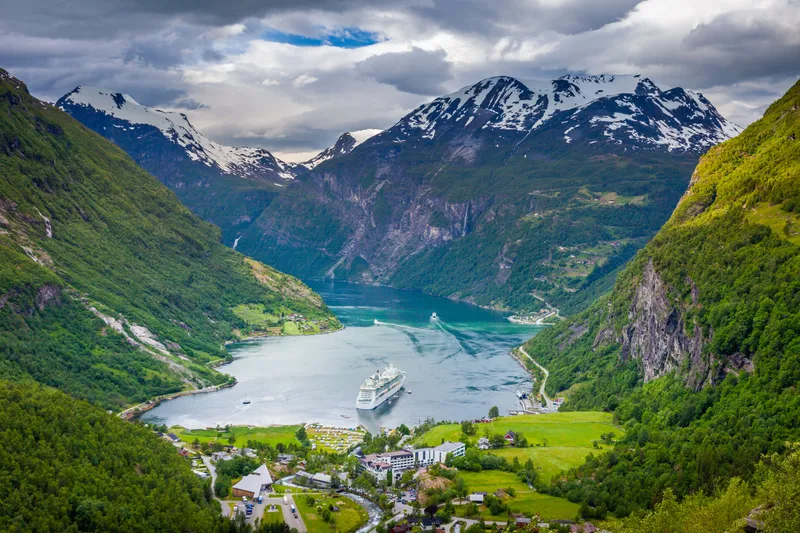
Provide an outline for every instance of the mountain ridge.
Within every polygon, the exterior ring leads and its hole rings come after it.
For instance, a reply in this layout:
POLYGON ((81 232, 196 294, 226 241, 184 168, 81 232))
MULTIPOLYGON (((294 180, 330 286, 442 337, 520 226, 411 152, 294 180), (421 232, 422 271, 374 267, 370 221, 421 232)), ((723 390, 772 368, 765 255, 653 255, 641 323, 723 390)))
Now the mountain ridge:
MULTIPOLYGON (((352 135, 343 133, 334 145, 297 168, 295 177, 282 188, 234 178, 235 184, 200 177, 195 187, 172 165, 133 156, 163 180, 198 215, 223 227, 223 242, 265 262, 306 278, 332 278, 410 288, 497 308, 531 310, 538 304, 532 293, 572 312, 609 287, 617 270, 662 224, 683 192, 700 151, 739 130, 723 118, 702 95, 679 88, 666 89, 641 76, 567 76, 531 87, 514 78, 502 76, 486 79, 418 107, 389 128, 358 143, 352 135), (484 256, 476 268, 468 266, 476 254, 484 256), (577 246, 580 252, 552 259, 577 246), (444 265, 454 265, 459 274, 453 276, 444 265), (550 236, 534 243, 536 233, 550 236), (617 207, 621 218, 611 219, 617 207)), ((115 136, 120 129, 102 122, 73 106, 67 110, 104 136, 115 136)), ((118 143, 133 155, 153 152, 129 139, 118 143)))
POLYGON ((208 364, 228 357, 222 344, 253 333, 279 333, 283 315, 304 314, 306 333, 340 326, 320 298, 301 282, 220 245, 220 230, 194 216, 169 190, 135 164, 124 152, 52 105, 33 98, 23 83, 0 69, 0 361, 0 378, 33 379, 114 410, 156 395, 229 383, 229 378, 211 369, 208 364), (265 319, 250 323, 247 319, 260 310, 265 319))
POLYGON ((243 231, 237 249, 306 277, 325 277, 408 288, 504 309, 538 310, 539 302, 532 293, 572 312, 609 287, 617 270, 664 222, 683 193, 700 151, 737 130, 700 96, 674 89, 663 91, 647 79, 610 77, 557 79, 538 95, 518 80, 507 77, 490 78, 416 108, 390 128, 365 141, 349 153, 324 162, 300 178, 243 231), (622 105, 635 106, 620 123, 605 121, 622 105), (326 219, 326 230, 312 229, 309 221, 320 220, 326 219), (611 87, 632 92, 607 97, 611 87), (667 119, 681 122, 679 130, 665 126, 667 119), (684 115, 708 126, 695 128, 684 115), (576 84, 593 89, 583 96, 576 84))
POLYGON ((586 464, 551 486, 551 492, 622 516, 653 503, 653 496, 670 487, 678 497, 698 491, 712 491, 722 479, 752 477, 762 456, 785 452, 800 436, 800 396, 797 389, 800 373, 800 188, 800 81, 740 135, 709 150, 698 163, 687 190, 662 228, 621 272, 612 291, 587 310, 547 330, 525 344, 526 351, 549 370, 548 394, 568 396, 564 410, 606 409, 628 430, 610 454, 588 459, 586 464))
MULTIPOLYGON (((590 105, 601 109, 593 110, 591 120, 596 124, 608 124, 600 130, 611 142, 617 140, 611 132, 626 133, 628 142, 635 148, 665 148, 669 151, 699 152, 740 132, 741 128, 725 120, 702 95, 679 87, 663 90, 648 78, 639 76, 583 76, 567 75, 547 83, 543 82, 530 88, 518 79, 507 76, 490 77, 420 106, 378 137, 394 138, 389 142, 403 142, 404 138, 414 137, 414 130, 422 130, 422 139, 433 139, 437 132, 464 121, 463 129, 473 124, 473 130, 498 130, 501 135, 529 134, 558 116, 564 118, 564 140, 568 143, 578 139, 568 134, 580 123, 587 121, 579 116, 590 105), (648 96, 661 113, 653 119, 653 110, 646 116, 636 104, 637 97, 648 96), (639 131, 648 127, 647 143, 630 143, 643 137, 639 131), (573 111, 567 118, 562 114, 573 111), (609 100, 622 97, 619 101, 609 100)), ((596 143, 601 136, 594 135, 596 143)))

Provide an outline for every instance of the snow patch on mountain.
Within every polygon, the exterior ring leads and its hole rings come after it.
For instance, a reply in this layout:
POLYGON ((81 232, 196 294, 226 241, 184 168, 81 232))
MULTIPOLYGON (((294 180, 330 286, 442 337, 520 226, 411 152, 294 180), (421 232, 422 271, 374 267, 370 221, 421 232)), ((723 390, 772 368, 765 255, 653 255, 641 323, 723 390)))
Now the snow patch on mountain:
MULTIPOLYGON (((594 133, 610 142, 620 144, 630 141, 635 147, 659 149, 670 151, 703 151, 712 145, 737 135, 742 129, 725 119, 701 94, 679 88, 665 89, 642 76, 585 76, 567 75, 552 81, 529 86, 507 75, 489 78, 424 104, 402 119, 386 132, 396 143, 415 138, 431 140, 445 132, 462 130, 474 133, 498 134, 502 137, 527 136, 533 131, 560 121, 564 124, 563 142, 570 143, 587 136, 586 128, 601 127, 602 131, 594 133)), ((599 141, 594 135, 591 143, 599 141)))
POLYGON ((221 172, 246 178, 261 178, 265 173, 274 174, 281 179, 289 180, 295 177, 292 166, 275 157, 269 152, 261 148, 243 147, 232 147, 219 144, 207 138, 192 125, 186 114, 159 110, 143 106, 128 94, 118 93, 95 87, 79 86, 59 100, 57 104, 63 110, 70 106, 78 106, 91 109, 117 119, 114 127, 133 131, 143 126, 151 126, 159 130, 167 139, 183 148, 190 159, 212 167, 218 168, 221 172))

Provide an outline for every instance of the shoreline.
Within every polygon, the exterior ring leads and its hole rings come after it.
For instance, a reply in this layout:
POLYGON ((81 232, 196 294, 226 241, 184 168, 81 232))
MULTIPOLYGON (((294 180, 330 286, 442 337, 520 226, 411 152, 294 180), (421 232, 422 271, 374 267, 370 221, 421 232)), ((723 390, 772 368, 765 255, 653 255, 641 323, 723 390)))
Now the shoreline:
POLYGON ((116 415, 127 420, 132 420, 153 409, 159 405, 164 401, 169 401, 180 397, 215 392, 226 388, 230 388, 237 384, 238 380, 227 374, 223 374, 230 377, 234 380, 233 381, 219 385, 197 389, 184 390, 156 397, 126 409, 116 415))
MULTIPOLYGON (((288 335, 280 334, 271 334, 267 333, 263 334, 254 334, 235 340, 228 340, 223 343, 223 348, 233 344, 265 339, 266 338, 280 338, 303 337, 332 334, 342 331, 347 328, 342 324, 339 328, 307 334, 288 335)), ((229 362, 231 361, 225 361, 227 362, 218 364, 218 366, 229 362)))

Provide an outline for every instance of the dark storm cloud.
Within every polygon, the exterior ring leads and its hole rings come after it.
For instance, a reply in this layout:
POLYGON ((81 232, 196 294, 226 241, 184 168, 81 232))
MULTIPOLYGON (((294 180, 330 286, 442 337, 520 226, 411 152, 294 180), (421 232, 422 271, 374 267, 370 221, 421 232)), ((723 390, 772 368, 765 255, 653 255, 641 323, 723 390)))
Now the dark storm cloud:
POLYGON ((785 18, 779 14, 753 10, 733 12, 721 15, 706 24, 701 24, 688 33, 683 42, 691 54, 690 60, 697 66, 697 79, 705 86, 730 84, 753 78, 797 76, 800 72, 800 30, 797 25, 800 20, 800 2, 790 2, 789 7, 797 10, 792 17, 790 12, 785 18))
POLYGON ((356 69, 360 74, 372 78, 381 83, 391 85, 404 92, 422 95, 438 95, 447 90, 444 83, 452 79, 452 65, 446 59, 446 53, 442 50, 429 52, 418 48, 413 48, 410 52, 390 53, 373 56, 357 64, 356 69))
POLYGON ((150 40, 145 42, 136 42, 131 44, 124 52, 123 59, 126 63, 138 61, 150 66, 157 68, 166 68, 185 63, 186 55, 182 48, 156 40, 150 40))
POLYGON ((540 0, 511 0, 504 2, 494 2, 482 0, 434 0, 429 4, 409 7, 409 10, 425 20, 431 21, 442 27, 461 32, 485 34, 505 34, 512 28, 518 31, 537 32, 549 31, 570 34, 593 30, 621 19, 643 0, 569 0, 558 5, 540 0))

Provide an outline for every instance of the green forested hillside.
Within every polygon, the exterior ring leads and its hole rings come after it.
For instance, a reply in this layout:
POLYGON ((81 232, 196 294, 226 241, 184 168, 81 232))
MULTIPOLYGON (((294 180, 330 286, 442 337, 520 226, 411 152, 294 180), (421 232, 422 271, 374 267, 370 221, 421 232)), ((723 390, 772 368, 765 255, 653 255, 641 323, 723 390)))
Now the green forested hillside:
POLYGON ((74 399, 60 392, 34 384, 15 384, 0 380, 0 505, 0 531, 12 533, 122 532, 138 533, 165 532, 228 533, 290 533, 286 524, 265 523, 259 526, 239 520, 233 521, 222 517, 219 505, 212 497, 210 482, 200 481, 191 470, 189 460, 178 454, 176 449, 149 429, 125 421, 83 401, 74 399))
POLYGON ((16 532, 119 531, 214 531, 221 521, 209 491, 195 476, 173 446, 158 438, 148 429, 128 423, 84 402, 72 399, 62 393, 36 385, 18 385, 0 382, 0 483, 0 530, 16 532))
POLYGON ((284 315, 299 314, 305 316, 307 333, 340 326, 321 299, 296 279, 253 261, 219 244, 219 230, 192 215, 168 189, 140 168, 122 151, 53 106, 32 98, 23 84, 0 69, 0 376, 15 379, 31 378, 114 409, 155 394, 218 383, 228 379, 208 368, 206 363, 225 356, 223 342, 273 326, 279 327, 284 315), (252 321, 233 312, 241 304, 252 304, 271 320, 252 321))
POLYGON ((568 478, 554 482, 551 491, 585 503, 586 514, 610 511, 620 515, 657 503, 668 487, 679 497, 698 490, 710 491, 732 476, 751 477, 761 454, 784 451, 788 442, 800 440, 800 220, 800 84, 796 85, 741 135, 712 149, 699 163, 689 189, 666 225, 619 276, 614 291, 586 312, 543 333, 527 343, 528 353, 551 370, 548 392, 570 396, 565 408, 577 409, 598 408, 611 409, 628 430, 612 453, 590 460, 568 478))

